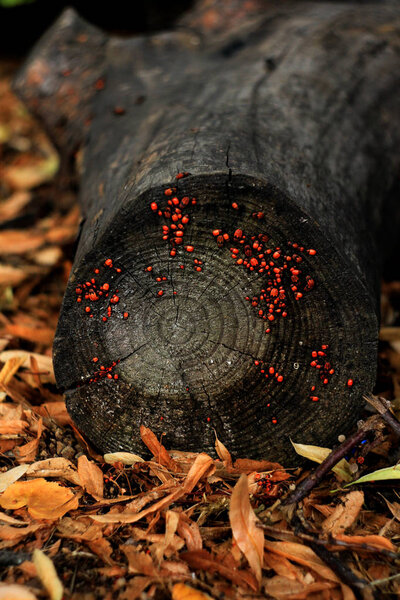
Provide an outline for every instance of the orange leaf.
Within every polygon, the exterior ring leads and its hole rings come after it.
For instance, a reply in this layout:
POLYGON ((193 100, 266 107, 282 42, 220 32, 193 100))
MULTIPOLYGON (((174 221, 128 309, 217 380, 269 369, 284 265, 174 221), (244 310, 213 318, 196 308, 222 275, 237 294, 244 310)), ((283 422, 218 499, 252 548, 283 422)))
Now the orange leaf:
POLYGON ((157 459, 158 463, 166 467, 173 472, 177 472, 179 469, 177 464, 171 457, 166 449, 158 440, 155 434, 148 428, 141 424, 140 429, 140 433, 142 440, 156 459, 157 459))
POLYGON ((182 583, 178 583, 173 586, 172 591, 172 600, 213 600, 211 596, 187 585, 182 583))
POLYGON ((78 458, 78 472, 82 485, 87 492, 97 499, 103 498, 104 485, 103 480, 103 474, 100 468, 92 462, 88 460, 86 456, 83 455, 78 458))
POLYGON ((292 561, 296 562, 311 569, 324 579, 338 583, 339 581, 337 577, 330 568, 327 567, 317 556, 312 549, 299 543, 294 542, 278 541, 274 542, 270 541, 265 541, 265 549, 287 558, 292 561))
POLYGON ((219 440, 216 433, 215 434, 215 448, 219 458, 221 459, 225 467, 231 467, 232 465, 232 459, 230 454, 228 450, 224 444, 219 440))
POLYGON ((259 583, 261 582, 261 574, 263 559, 264 537, 263 530, 256 525, 258 520, 253 511, 250 504, 248 485, 248 479, 246 475, 242 474, 233 490, 230 503, 229 516, 232 532, 238 546, 245 556, 259 583))
POLYGON ((46 345, 51 345, 54 337, 54 330, 43 326, 39 327, 32 327, 27 325, 23 325, 7 323, 5 328, 6 332, 16 337, 30 341, 35 342, 46 345))
POLYGON ((29 481, 17 482, 8 487, 0 499, 0 505, 6 509, 17 509, 27 505, 29 513, 36 519, 57 519, 65 514, 65 513, 78 507, 78 500, 70 489, 61 486, 54 482, 47 482, 43 477, 29 481))
MULTIPOLYGON (((380 535, 353 535, 337 534, 335 537, 336 540, 340 540, 348 543, 355 544, 366 544, 370 546, 374 546, 379 549, 380 548, 395 552, 396 548, 392 542, 388 539, 380 535)), ((334 545, 334 542, 331 544, 334 545)), ((359 549, 362 550, 362 548, 359 549)))
POLYGON ((49 417, 54 420, 55 420, 58 425, 63 426, 72 424, 72 421, 66 409, 65 401, 55 401, 42 404, 40 406, 34 407, 35 412, 40 415, 44 417, 49 417))

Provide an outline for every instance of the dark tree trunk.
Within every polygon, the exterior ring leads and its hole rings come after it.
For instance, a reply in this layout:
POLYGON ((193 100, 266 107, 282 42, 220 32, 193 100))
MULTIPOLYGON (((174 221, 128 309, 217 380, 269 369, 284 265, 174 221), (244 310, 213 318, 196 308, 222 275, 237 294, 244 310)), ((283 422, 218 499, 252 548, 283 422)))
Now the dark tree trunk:
POLYGON ((84 145, 80 198, 84 221, 75 262, 65 296, 54 346, 56 378, 66 393, 68 409, 80 429, 103 451, 122 449, 143 452, 138 427, 144 423, 176 449, 213 451, 215 431, 228 448, 237 455, 290 460, 290 440, 328 446, 358 419, 363 393, 370 391, 375 381, 378 320, 378 236, 385 209, 384 201, 397 176, 400 152, 399 83, 399 7, 388 5, 246 2, 235 2, 195 8, 173 32, 125 40, 107 38, 68 11, 36 49, 14 85, 31 109, 43 119, 58 146, 68 153, 84 145))

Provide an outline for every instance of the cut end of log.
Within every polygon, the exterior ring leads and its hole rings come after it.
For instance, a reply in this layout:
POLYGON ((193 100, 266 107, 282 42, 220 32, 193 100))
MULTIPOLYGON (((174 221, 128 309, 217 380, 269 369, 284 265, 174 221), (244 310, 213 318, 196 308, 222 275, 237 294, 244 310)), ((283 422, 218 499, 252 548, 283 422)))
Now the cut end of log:
MULTIPOLYGON (((66 392, 68 409, 77 425, 102 452, 125 450, 143 453, 139 432, 140 424, 151 428, 169 448, 213 452, 215 435, 236 455, 289 461, 289 436, 296 441, 325 445, 335 442, 338 434, 347 432, 357 419, 363 394, 372 388, 376 374, 370 370, 376 355, 377 321, 370 299, 361 282, 316 224, 272 184, 249 176, 218 174, 183 176, 166 185, 152 189, 126 203, 99 239, 94 233, 91 250, 77 257, 64 301, 54 347, 54 364, 58 383, 66 392)), ((86 226, 97 229, 94 222, 86 226)))

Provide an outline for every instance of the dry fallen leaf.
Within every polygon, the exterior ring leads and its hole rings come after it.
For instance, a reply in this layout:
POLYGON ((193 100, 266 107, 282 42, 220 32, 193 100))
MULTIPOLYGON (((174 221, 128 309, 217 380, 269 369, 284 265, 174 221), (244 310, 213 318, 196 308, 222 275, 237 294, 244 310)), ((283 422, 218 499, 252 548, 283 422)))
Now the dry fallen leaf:
POLYGON ((20 465, 13 468, 6 472, 0 473, 0 493, 4 492, 7 488, 25 474, 28 468, 28 465, 20 465))
POLYGON ((11 380, 25 361, 25 359, 21 357, 12 357, 7 360, 0 372, 0 385, 8 385, 11 380))
POLYGON ((26 367, 30 367, 30 360, 32 356, 36 359, 39 370, 42 371, 49 374, 47 375, 42 375, 42 379, 44 382, 49 381, 55 384, 55 380, 53 367, 52 358, 49 356, 23 350, 6 350, 0 353, 0 361, 5 362, 13 358, 21 358, 21 365, 26 367))
POLYGON ((9 486, 0 498, 0 504, 2 508, 14 510, 27 505, 29 513, 36 519, 57 519, 65 514, 70 510, 78 508, 78 499, 69 488, 63 487, 57 483, 53 482, 47 482, 43 477, 29 481, 17 482, 9 486))
POLYGON ((242 474, 233 490, 230 502, 229 518, 234 538, 238 546, 245 556, 259 583, 261 582, 261 573, 263 561, 264 535, 263 530, 257 526, 257 519, 250 504, 248 484, 248 479, 246 475, 242 474))
POLYGON ((215 434, 215 448, 218 455, 225 467, 231 467, 232 465, 232 459, 230 454, 228 450, 224 444, 219 440, 216 433, 215 434))
POLYGON ((353 491, 342 498, 340 504, 338 504, 332 514, 326 518, 322 525, 322 529, 327 533, 334 535, 342 533, 352 525, 356 520, 361 510, 364 500, 364 494, 360 491, 353 491))
POLYGON ((128 560, 128 567, 130 573, 147 575, 150 576, 156 576, 157 572, 153 563, 152 557, 148 554, 139 551, 130 545, 121 545, 120 548, 125 554, 128 560))
POLYGON ((15 584, 4 584, 0 583, 0 600, 37 600, 37 597, 26 587, 21 585, 15 584))
POLYGON ((104 461, 109 464, 113 464, 119 462, 120 462, 126 465, 132 465, 138 462, 145 462, 143 458, 138 455, 132 453, 126 452, 117 452, 113 453, 108 453, 104 455, 104 461))
MULTIPOLYGON (((312 445, 299 444, 292 441, 292 444, 297 454, 318 463, 322 463, 332 451, 331 449, 312 445)), ((353 476, 349 463, 345 459, 341 459, 331 470, 341 477, 344 481, 348 482, 352 480, 353 476)))
POLYGON ((211 596, 205 593, 183 583, 178 583, 173 586, 172 591, 172 600, 214 600, 211 596))
POLYGON ((158 440, 155 434, 148 428, 141 424, 140 429, 140 435, 144 443, 156 459, 158 463, 164 466, 173 472, 177 472, 179 468, 166 449, 158 440))
POLYGON ((85 455, 81 455, 78 460, 78 473, 80 478, 81 484, 87 492, 97 499, 103 498, 104 485, 103 478, 103 474, 100 468, 94 463, 88 460, 85 455))
POLYGON ((27 477, 53 477, 62 478, 76 485, 81 486, 81 481, 78 472, 72 462, 62 457, 56 457, 47 459, 33 463, 27 467, 26 473, 27 477))
POLYGON ((63 587, 55 569, 54 565, 51 559, 39 549, 35 549, 33 553, 33 561, 36 568, 37 574, 48 594, 51 600, 62 600, 63 594, 63 587))

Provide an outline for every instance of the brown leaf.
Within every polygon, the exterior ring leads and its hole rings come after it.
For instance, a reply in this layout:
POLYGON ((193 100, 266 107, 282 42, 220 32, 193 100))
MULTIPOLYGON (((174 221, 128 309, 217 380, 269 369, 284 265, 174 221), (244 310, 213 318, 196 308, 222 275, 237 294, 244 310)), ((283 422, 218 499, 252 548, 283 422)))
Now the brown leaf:
POLYGON ((178 579, 188 578, 190 575, 189 569, 186 563, 178 561, 165 560, 160 563, 160 573, 161 577, 168 577, 169 579, 174 578, 180 578, 178 579))
POLYGON ((255 592, 257 589, 257 583, 253 578, 253 582, 250 578, 246 577, 246 573, 242 571, 236 571, 222 564, 207 551, 205 550, 196 550, 198 551, 186 552, 180 554, 181 559, 188 563, 189 567, 192 569, 199 569, 211 573, 217 572, 222 576, 239 586, 250 586, 255 592))
POLYGON ((330 568, 326 567, 324 563, 317 556, 312 549, 299 543, 282 541, 265 541, 264 546, 267 551, 270 551, 287 558, 292 561, 296 562, 311 569, 324 579, 338 583, 339 581, 337 577, 330 568))
MULTIPOLYGON (((394 544, 388 539, 380 535, 353 535, 337 534, 335 537, 336 540, 340 540, 346 542, 350 544, 366 544, 370 546, 374 546, 378 549, 384 549, 395 552, 396 548, 394 544)), ((362 548, 359 549, 362 550, 362 548)))
POLYGON ((0 526, 0 540, 14 540, 18 542, 25 537, 38 530, 43 525, 36 523, 35 524, 24 526, 26 527, 13 527, 10 525, 4 525, 0 526))
POLYGON ((76 485, 81 486, 80 478, 76 468, 71 461, 61 457, 56 457, 47 459, 33 463, 27 467, 26 475, 29 477, 53 477, 62 478, 76 485))
POLYGON ((218 438, 216 432, 215 434, 215 447, 217 454, 223 463, 226 468, 227 466, 227 468, 232 466, 232 459, 230 454, 228 450, 225 446, 218 438))
POLYGON ((78 460, 78 472, 82 485, 86 491, 98 500, 103 497, 104 493, 103 494, 104 489, 103 474, 100 468, 92 462, 88 460, 85 455, 81 455, 78 460))
POLYGON ((32 230, 6 230, 0 231, 0 255, 23 254, 35 250, 41 246, 44 242, 44 236, 36 231, 31 229, 32 230))
POLYGON ((29 481, 17 482, 8 487, 0 498, 0 504, 3 508, 14 510, 27 505, 29 513, 36 519, 57 519, 70 510, 78 508, 78 500, 70 489, 61 486, 54 482, 47 482, 45 479, 39 478, 29 481))
POLYGON ((24 463, 31 462, 35 460, 39 445, 40 438, 43 431, 43 421, 40 416, 37 426, 37 438, 29 442, 22 446, 19 446, 15 451, 15 455, 19 463, 24 463))
POLYGON ((0 435, 21 434, 28 426, 27 421, 14 419, 15 420, 4 419, 0 419, 0 435))
POLYGON ((34 407, 35 412, 43 417, 47 417, 53 419, 58 425, 63 426, 72 424, 71 418, 66 410, 65 401, 55 401, 42 404, 38 407, 34 407))
POLYGON ((353 491, 343 497, 341 503, 337 505, 334 511, 322 524, 322 529, 327 533, 334 535, 342 533, 352 525, 356 520, 361 510, 364 500, 364 494, 360 491, 353 491))
POLYGON ((287 474, 284 469, 279 463, 275 463, 265 460, 239 459, 237 459, 233 466, 235 470, 239 473, 243 473, 248 474, 255 471, 257 472, 272 471, 280 471, 286 475, 286 479, 290 477, 290 474, 287 474))
POLYGON ((187 547, 188 551, 201 550, 202 548, 202 538, 198 524, 195 522, 190 520, 188 516, 184 513, 180 513, 180 517, 177 530, 179 535, 184 539, 187 547))
POLYGON ((43 344, 47 346, 51 345, 54 337, 54 331, 52 328, 48 328, 44 326, 38 327, 32 327, 27 325, 7 323, 5 329, 7 333, 19 338, 27 340, 33 342, 43 344))
POLYGON ((245 556, 259 584, 261 582, 263 558, 264 538, 264 534, 261 528, 257 527, 258 520, 253 511, 250 504, 247 475, 242 474, 233 490, 230 502, 229 517, 233 535, 238 546, 245 556))
POLYGON ((200 453, 191 467, 187 475, 182 487, 185 495, 186 494, 190 493, 197 484, 203 477, 208 476, 215 471, 215 467, 213 459, 205 453, 200 453))
POLYGON ((179 469, 177 464, 171 457, 168 452, 165 448, 158 440, 155 434, 148 428, 141 424, 140 429, 140 435, 142 440, 156 459, 157 459, 158 463, 166 467, 173 472, 177 472, 179 469))
POLYGON ((172 591, 172 600, 213 600, 213 598, 207 594, 189 586, 183 583, 178 583, 173 586, 172 591))
POLYGON ((266 552, 264 556, 264 568, 268 568, 274 570, 278 576, 280 575, 292 580, 300 581, 301 582, 304 580, 304 576, 300 569, 294 565, 285 557, 272 553, 268 553, 266 552))
POLYGON ((311 598, 330 598, 330 596, 321 595, 326 590, 330 590, 337 586, 331 582, 317 582, 306 585, 298 581, 294 581, 284 576, 276 576, 265 580, 264 589, 267 594, 277 600, 307 600, 311 598), (317 596, 312 594, 320 594, 317 596))
POLYGON ((105 515, 90 515, 93 520, 104 523, 133 523, 153 513, 166 509, 170 504, 183 496, 189 494, 201 479, 209 474, 215 469, 214 462, 207 454, 201 452, 197 457, 189 471, 182 485, 178 487, 174 487, 172 492, 151 506, 138 513, 126 512, 118 514, 109 513, 105 515))
POLYGON ((124 591, 119 596, 119 600, 137 600, 143 597, 142 594, 145 589, 153 582, 153 578, 146 576, 137 576, 129 580, 124 591))
POLYGON ((86 542, 91 551, 102 559, 105 564, 112 566, 116 563, 110 558, 113 551, 113 548, 110 542, 104 538, 100 538, 93 541, 88 541, 86 542))
POLYGON ((140 552, 130 545, 121 545, 120 548, 125 554, 128 560, 128 567, 130 573, 147 575, 150 576, 156 576, 157 572, 153 563, 152 557, 150 555, 143 552, 140 552))

